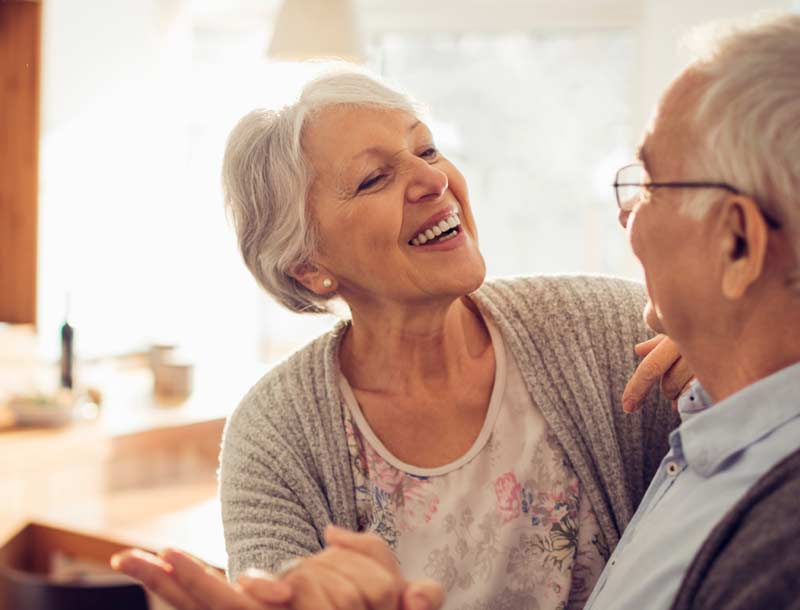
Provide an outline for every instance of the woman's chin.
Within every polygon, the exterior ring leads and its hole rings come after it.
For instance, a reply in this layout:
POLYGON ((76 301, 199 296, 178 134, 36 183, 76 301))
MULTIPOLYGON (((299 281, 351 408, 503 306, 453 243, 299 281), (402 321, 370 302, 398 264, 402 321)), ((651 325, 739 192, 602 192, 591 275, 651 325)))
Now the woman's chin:
POLYGON ((469 294, 477 290, 482 285, 485 280, 486 272, 486 267, 485 262, 480 252, 476 250, 473 261, 464 269, 460 275, 460 280, 459 284, 463 287, 463 294, 469 294))
POLYGON ((485 267, 482 257, 472 265, 458 269, 453 269, 447 275, 447 277, 441 277, 436 283, 436 288, 427 294, 437 293, 443 296, 458 298, 471 294, 480 288, 485 279, 485 267))

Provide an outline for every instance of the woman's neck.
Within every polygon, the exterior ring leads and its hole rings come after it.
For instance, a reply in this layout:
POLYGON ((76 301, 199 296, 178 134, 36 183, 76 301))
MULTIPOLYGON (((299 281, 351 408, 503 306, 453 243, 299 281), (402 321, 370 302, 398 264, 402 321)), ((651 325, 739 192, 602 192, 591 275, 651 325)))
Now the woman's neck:
POLYGON ((477 360, 484 356, 491 343, 488 330, 476 306, 466 296, 444 304, 428 304, 424 306, 352 309, 353 322, 341 345, 340 360, 343 373, 353 387, 361 390, 392 393, 412 393, 415 388, 447 388, 464 379, 464 372, 477 360))

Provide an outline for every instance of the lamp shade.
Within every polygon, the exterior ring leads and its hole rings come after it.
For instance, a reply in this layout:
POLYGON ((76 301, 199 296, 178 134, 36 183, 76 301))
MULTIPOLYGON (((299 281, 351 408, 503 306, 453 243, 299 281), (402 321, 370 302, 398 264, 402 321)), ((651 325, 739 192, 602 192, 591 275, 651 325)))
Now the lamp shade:
POLYGON ((300 60, 325 57, 330 58, 334 57, 350 61, 362 62, 365 58, 356 11, 351 0, 285 0, 276 19, 274 32, 267 53, 272 59, 289 60, 300 60))

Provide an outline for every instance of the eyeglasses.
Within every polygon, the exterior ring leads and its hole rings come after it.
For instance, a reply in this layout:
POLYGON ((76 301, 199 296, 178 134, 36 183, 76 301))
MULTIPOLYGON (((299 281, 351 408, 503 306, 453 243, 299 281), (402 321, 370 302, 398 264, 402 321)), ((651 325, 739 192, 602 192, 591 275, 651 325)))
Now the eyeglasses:
MULTIPOLYGON (((647 171, 642 164, 637 163, 626 166, 617 171, 615 182, 613 184, 618 205, 621 210, 628 212, 632 211, 636 204, 641 200, 644 190, 651 191, 656 188, 709 188, 722 189, 734 194, 746 195, 756 200, 752 196, 727 183, 721 182, 652 182, 647 171)), ((759 208, 764 219, 768 226, 773 229, 780 229, 782 224, 765 212, 759 203, 759 208)))

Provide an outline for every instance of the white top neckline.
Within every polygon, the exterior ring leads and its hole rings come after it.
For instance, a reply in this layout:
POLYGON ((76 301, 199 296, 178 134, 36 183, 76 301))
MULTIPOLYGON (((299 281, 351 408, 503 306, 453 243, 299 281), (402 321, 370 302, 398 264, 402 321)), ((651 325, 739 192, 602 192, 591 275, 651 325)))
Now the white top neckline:
POLYGON ((395 456, 381 441, 374 432, 364 416, 349 383, 343 374, 339 374, 339 385, 346 405, 359 431, 380 456, 384 460, 398 470, 418 477, 434 477, 449 473, 467 464, 479 454, 491 436, 504 396, 507 374, 505 346, 494 323, 488 315, 480 312, 489 332, 495 359, 495 377, 486 416, 480 432, 470 448, 460 457, 450 463, 432 468, 425 468, 406 463, 395 456))

